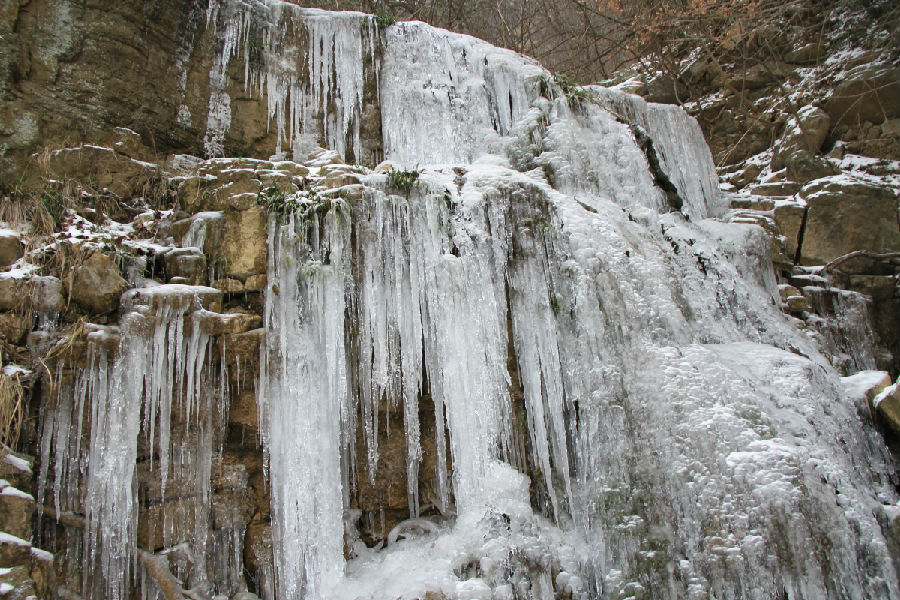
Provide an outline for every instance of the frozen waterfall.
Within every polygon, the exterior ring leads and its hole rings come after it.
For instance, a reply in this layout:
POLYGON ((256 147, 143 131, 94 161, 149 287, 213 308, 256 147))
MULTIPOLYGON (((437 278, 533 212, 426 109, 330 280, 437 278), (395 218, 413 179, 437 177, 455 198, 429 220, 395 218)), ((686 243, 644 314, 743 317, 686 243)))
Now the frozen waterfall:
MULTIPOLYGON (((264 300, 256 405, 269 511, 252 516, 270 527, 274 586, 255 589, 264 600, 443 598, 454 600, 900 598, 900 584, 883 517, 897 512, 896 470, 885 446, 842 393, 841 378, 806 335, 779 311, 767 239, 759 227, 718 221, 725 209, 710 155, 696 122, 681 111, 594 86, 573 91, 531 59, 414 21, 385 27, 362 13, 328 13, 273 0, 209 0, 206 20, 212 55, 204 146, 210 158, 226 153, 234 90, 261 101, 277 144, 272 161, 306 161, 296 186, 268 215, 268 279, 248 293, 264 300), (359 489, 378 482, 379 464, 400 460, 408 518, 367 545, 360 535, 359 489), (325 148, 353 166, 327 164, 325 148), (400 453, 385 449, 400 436, 400 453)), ((153 489, 139 490, 159 519, 147 548, 177 548, 184 579, 210 597, 245 592, 243 525, 212 540, 206 523, 220 518, 211 501, 214 457, 221 449, 229 400, 224 343, 219 337, 223 291, 172 283, 138 288, 125 297, 119 328, 92 326, 87 334, 91 357, 47 399, 40 488, 57 512, 85 515, 86 539, 70 545, 69 562, 99 574, 103 589, 83 590, 91 598, 125 599, 138 570, 137 468, 152 471, 153 489)), ((196 213, 180 242, 202 250, 209 222, 223 227, 238 209, 227 206, 196 213)))
POLYGON ((300 192, 300 209, 270 222, 270 290, 265 311, 269 333, 262 409, 277 531, 278 588, 286 597, 417 598, 431 591, 449 598, 646 597, 838 598, 897 597, 899 584, 877 519, 881 505, 896 502, 884 451, 841 397, 838 377, 805 336, 793 329, 776 309, 771 278, 751 271, 749 257, 766 256, 765 239, 751 228, 705 220, 724 211, 711 160, 697 125, 679 110, 589 87, 589 100, 569 97, 539 65, 512 53, 417 23, 389 27, 378 78, 385 157, 400 168, 428 165, 408 192, 377 172, 365 177, 359 199, 300 192), (379 457, 379 421, 396 402, 403 414, 410 516, 419 516, 422 476, 435 481, 433 504, 450 519, 381 551, 357 547, 346 564, 340 549, 345 530, 341 515, 353 477, 374 477, 379 457), (426 396, 434 412, 436 472, 423 474, 420 403, 426 396), (681 199, 677 211, 657 186, 635 128, 651 140, 660 169, 681 199))

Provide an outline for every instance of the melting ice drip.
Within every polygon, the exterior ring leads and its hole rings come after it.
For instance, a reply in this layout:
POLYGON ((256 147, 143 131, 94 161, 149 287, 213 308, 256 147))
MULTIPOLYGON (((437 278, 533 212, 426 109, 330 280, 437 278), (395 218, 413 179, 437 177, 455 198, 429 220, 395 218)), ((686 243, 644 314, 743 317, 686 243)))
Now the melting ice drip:
MULTIPOLYGON (((85 544, 89 578, 92 568, 99 576, 92 579, 97 587, 83 592, 91 598, 127 598, 137 546, 137 481, 135 473, 141 430, 147 435, 150 470, 159 480, 159 501, 165 501, 168 479, 194 487, 193 492, 181 492, 197 499, 193 512, 175 523, 162 516, 162 543, 169 543, 172 533, 185 531, 188 523, 194 523, 191 550, 201 563, 206 560, 212 457, 216 441, 214 422, 220 421, 226 389, 218 389, 219 406, 214 403, 207 366, 211 339, 201 324, 206 311, 199 309, 197 292, 219 294, 214 289, 172 285, 130 291, 130 308, 118 328, 92 326, 87 334, 89 366, 79 372, 72 387, 62 387, 52 417, 47 418, 42 440, 41 494, 49 477, 49 457, 54 447, 53 495, 56 511, 84 512, 87 525, 85 544), (82 448, 82 427, 86 419, 90 424, 90 446, 82 448), (175 421, 184 428, 173 431, 175 421)), ((227 380, 221 373, 220 386, 227 380)))
POLYGON ((326 147, 336 151, 348 160, 363 162, 360 126, 366 77, 376 78, 375 44, 377 27, 371 16, 350 12, 336 13, 300 8, 292 4, 266 0, 210 0, 207 16, 208 26, 215 28, 219 47, 210 74, 210 96, 205 147, 208 156, 223 156, 225 135, 231 124, 231 99, 226 89, 229 82, 227 71, 231 59, 238 55, 244 60, 244 91, 256 90, 260 97, 266 96, 269 123, 274 122, 277 137, 276 156, 290 150, 298 160, 315 147, 320 136, 326 147))

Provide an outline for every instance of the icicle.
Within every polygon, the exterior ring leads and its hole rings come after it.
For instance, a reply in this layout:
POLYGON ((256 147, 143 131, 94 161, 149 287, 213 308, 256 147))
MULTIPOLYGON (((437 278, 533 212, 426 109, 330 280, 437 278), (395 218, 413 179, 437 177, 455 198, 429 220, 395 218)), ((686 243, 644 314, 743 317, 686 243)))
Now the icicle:
POLYGON ((283 227, 270 223, 269 280, 276 284, 279 294, 267 293, 265 319, 269 332, 260 381, 260 424, 267 452, 271 491, 276 583, 279 597, 316 599, 328 597, 343 573, 343 500, 341 466, 342 414, 348 396, 344 341, 344 309, 346 228, 337 208, 327 214, 320 237, 318 222, 310 224, 291 214, 283 227))

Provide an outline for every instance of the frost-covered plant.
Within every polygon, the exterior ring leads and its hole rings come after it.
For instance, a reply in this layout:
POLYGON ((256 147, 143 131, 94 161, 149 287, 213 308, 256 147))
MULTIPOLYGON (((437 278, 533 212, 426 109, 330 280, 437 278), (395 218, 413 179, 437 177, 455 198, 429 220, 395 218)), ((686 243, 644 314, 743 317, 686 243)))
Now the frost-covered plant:
POLYGON ((418 181, 420 174, 420 170, 402 170, 391 168, 385 172, 389 182, 396 189, 408 194, 418 181))
POLYGON ((378 27, 382 29, 390 26, 397 22, 398 18, 390 14, 383 10, 380 10, 375 13, 375 21, 378 27))

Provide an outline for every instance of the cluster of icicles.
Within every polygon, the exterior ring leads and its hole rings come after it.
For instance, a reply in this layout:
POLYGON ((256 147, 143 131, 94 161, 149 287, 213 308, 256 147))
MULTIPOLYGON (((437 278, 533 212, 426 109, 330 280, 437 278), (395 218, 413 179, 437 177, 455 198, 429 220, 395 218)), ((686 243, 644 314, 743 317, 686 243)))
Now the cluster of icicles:
MULTIPOLYGON (((429 592, 463 600, 478 598, 843 598, 900 597, 898 581, 882 525, 896 502, 885 448, 841 395, 840 380, 807 337, 794 330, 777 309, 766 236, 757 228, 709 220, 724 212, 709 154, 696 125, 678 109, 651 106, 614 92, 593 88, 590 103, 567 98, 535 62, 471 39, 410 22, 379 32, 368 16, 307 10, 275 1, 210 1, 208 24, 218 32, 206 141, 209 154, 221 153, 230 122, 227 66, 238 55, 245 61, 245 85, 265 96, 281 143, 298 155, 310 136, 347 157, 362 154, 359 127, 367 78, 376 80, 385 157, 401 165, 429 164, 410 191, 397 190, 383 174, 366 175, 362 200, 351 203, 334 194, 313 210, 273 216, 269 226, 269 276, 258 401, 270 492, 276 589, 272 598, 420 598, 429 592), (425 502, 445 517, 411 520, 407 537, 379 550, 354 541, 350 493, 357 478, 375 476, 384 406, 403 411, 409 517, 418 518, 425 502), (637 128, 651 137, 662 169, 684 202, 680 212, 672 212, 635 140, 637 128), (422 401, 433 402, 435 472, 423 475, 422 401), (434 481, 434 497, 421 497, 424 476, 434 481), (358 430, 366 462, 356 465, 358 430)), ((160 478, 179 464, 205 487, 217 441, 204 414, 217 414, 202 390, 226 379, 207 363, 209 338, 186 333, 187 306, 162 304, 125 315, 115 363, 99 349, 68 398, 70 416, 91 413, 89 452, 80 451, 61 403, 54 426, 45 429, 44 462, 55 447, 55 503, 65 510, 67 471, 86 471, 87 552, 108 585, 92 597, 124 598, 135 545, 134 471, 139 430, 158 440, 160 478), (170 414, 177 409, 198 438, 182 445, 171 437, 170 414)))
POLYGON ((213 455, 221 451, 221 427, 229 395, 224 360, 213 367, 211 348, 214 341, 202 323, 209 314, 201 304, 201 297, 218 296, 215 289, 178 285, 134 289, 123 301, 126 311, 119 327, 88 325, 86 334, 88 366, 77 370, 74 378, 65 372, 66 361, 59 361, 57 395, 49 399, 43 424, 38 506, 43 506, 46 494, 52 490, 52 507, 57 515, 84 513, 86 524, 83 544, 76 540, 66 545, 65 568, 82 572, 84 593, 93 598, 127 598, 136 558, 138 514, 137 477, 138 462, 143 462, 159 485, 159 501, 167 500, 166 485, 171 482, 182 488, 178 495, 197 500, 175 513, 163 511, 147 529, 161 532, 161 541, 168 547, 190 527, 193 552, 205 562, 208 551, 218 554, 222 581, 233 583, 241 577, 241 539, 209 540, 207 523, 210 511, 213 455))

